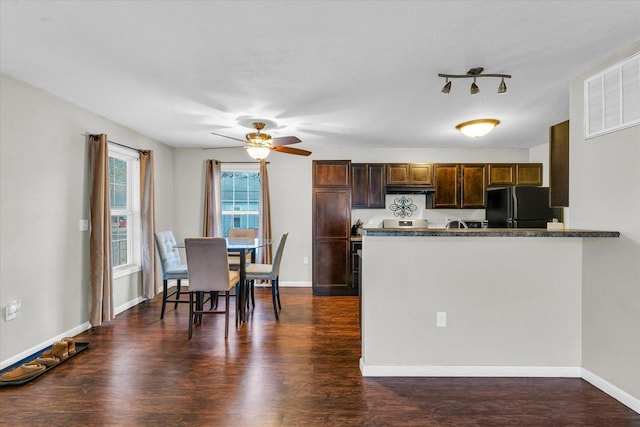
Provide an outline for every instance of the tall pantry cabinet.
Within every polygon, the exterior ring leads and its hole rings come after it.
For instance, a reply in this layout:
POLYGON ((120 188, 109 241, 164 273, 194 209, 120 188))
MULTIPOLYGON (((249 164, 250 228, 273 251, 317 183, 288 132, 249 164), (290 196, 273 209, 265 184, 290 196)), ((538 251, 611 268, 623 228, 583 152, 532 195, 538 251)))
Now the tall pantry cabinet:
POLYGON ((313 263, 312 282, 314 295, 357 295, 357 288, 350 286, 350 240, 351 218, 351 161, 313 161, 313 193, 312 200, 313 222, 312 226, 313 252, 313 263))

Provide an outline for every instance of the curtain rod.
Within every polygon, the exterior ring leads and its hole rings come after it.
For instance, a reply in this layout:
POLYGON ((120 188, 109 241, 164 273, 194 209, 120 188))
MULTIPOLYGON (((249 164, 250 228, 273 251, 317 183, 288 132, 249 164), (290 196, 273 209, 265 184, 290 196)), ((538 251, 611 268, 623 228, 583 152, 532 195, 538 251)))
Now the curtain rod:
MULTIPOLYGON (((107 140, 108 143, 112 144, 138 152, 142 152, 146 153, 150 150, 136 148, 125 145, 111 140, 107 140)), ((97 136, 99 134, 96 134, 84 133, 83 136, 89 137, 93 136, 97 136)))
MULTIPOLYGON (((233 164, 256 164, 262 163, 259 161, 243 161, 245 162, 237 161, 223 161, 219 160, 220 163, 233 164)), ((270 164, 270 162, 269 161, 265 161, 266 164, 270 164)))

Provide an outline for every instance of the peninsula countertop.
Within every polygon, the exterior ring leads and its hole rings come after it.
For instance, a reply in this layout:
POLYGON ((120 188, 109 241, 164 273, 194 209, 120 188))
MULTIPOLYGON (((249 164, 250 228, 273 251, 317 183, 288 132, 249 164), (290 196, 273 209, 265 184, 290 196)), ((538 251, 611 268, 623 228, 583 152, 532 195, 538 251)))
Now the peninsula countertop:
POLYGON ((593 230, 571 229, 556 230, 536 229, 494 228, 455 229, 435 228, 422 229, 390 228, 368 228, 364 230, 367 236, 421 236, 444 237, 568 237, 591 238, 604 238, 619 237, 620 233, 616 231, 593 230))

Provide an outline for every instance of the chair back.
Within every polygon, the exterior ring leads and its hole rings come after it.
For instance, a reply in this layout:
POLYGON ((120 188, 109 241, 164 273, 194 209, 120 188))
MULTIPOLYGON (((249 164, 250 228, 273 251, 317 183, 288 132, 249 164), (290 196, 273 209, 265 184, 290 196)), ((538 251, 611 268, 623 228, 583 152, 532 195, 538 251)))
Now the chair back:
POLYGON ((176 245, 176 241, 172 231, 164 231, 155 233, 155 238, 156 246, 160 258, 163 277, 166 277, 168 272, 178 267, 182 264, 180 257, 180 254, 176 245))
POLYGON ((229 288, 229 268, 227 254, 226 240, 223 238, 201 237, 203 238, 189 238, 185 239, 185 244, 188 270, 189 288, 190 291, 227 291, 229 288))
POLYGON ((272 265, 272 277, 279 277, 279 270, 282 257, 285 244, 288 236, 288 232, 284 232, 282 236, 275 254, 272 265))
POLYGON ((229 239, 255 239, 255 229, 245 229, 235 228, 229 230, 229 239))

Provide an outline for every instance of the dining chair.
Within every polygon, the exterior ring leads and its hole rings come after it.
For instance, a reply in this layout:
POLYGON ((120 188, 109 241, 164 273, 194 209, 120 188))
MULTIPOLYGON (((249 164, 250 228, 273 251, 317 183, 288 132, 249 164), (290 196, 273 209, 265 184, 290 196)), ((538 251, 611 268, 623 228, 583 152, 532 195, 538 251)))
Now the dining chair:
POLYGON ((192 336, 193 323, 198 319, 202 319, 203 314, 225 314, 225 340, 228 336, 229 315, 230 307, 230 290, 239 285, 240 279, 239 272, 229 270, 226 242, 225 238, 202 237, 204 238, 185 238, 186 255, 189 274, 189 301, 190 305, 189 316, 189 340, 192 336), (204 310, 204 295, 206 293, 225 292, 225 310, 204 310))
POLYGON ((188 279, 188 270, 186 264, 182 264, 174 235, 171 231, 163 231, 154 233, 156 246, 161 263, 161 267, 163 284, 161 319, 163 319, 167 302, 175 302, 174 310, 178 305, 178 303, 188 303, 188 299, 180 300, 180 295, 188 293, 182 290, 180 281, 188 279), (177 284, 175 290, 168 292, 168 280, 176 280, 177 284))
MULTIPOLYGON (((230 240, 239 239, 253 239, 256 237, 256 233, 255 229, 231 228, 229 232, 228 236, 230 240)), ((229 258, 229 264, 232 269, 239 269, 240 257, 232 254, 229 258)), ((246 250, 246 255, 248 255, 247 259, 251 259, 252 262, 255 262, 255 252, 250 250, 246 250)))
POLYGON ((254 289, 254 282, 257 280, 267 280, 271 282, 272 299, 276 320, 279 320, 279 310, 282 309, 280 300, 279 283, 279 270, 285 244, 288 236, 288 232, 285 232, 281 238, 273 260, 273 264, 257 264, 253 263, 246 266, 246 279, 249 284, 250 295, 252 304, 255 308, 254 289))

